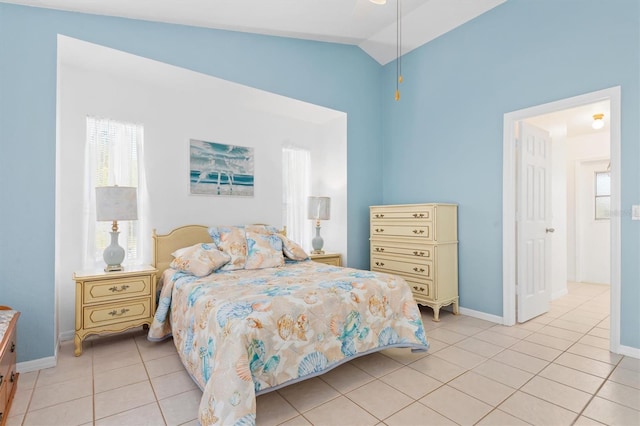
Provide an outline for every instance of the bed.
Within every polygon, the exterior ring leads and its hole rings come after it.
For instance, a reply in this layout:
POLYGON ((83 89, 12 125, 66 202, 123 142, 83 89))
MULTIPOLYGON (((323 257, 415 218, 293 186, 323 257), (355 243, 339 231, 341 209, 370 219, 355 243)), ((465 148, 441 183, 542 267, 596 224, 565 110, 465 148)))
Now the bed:
MULTIPOLYGON (((215 233, 224 228, 191 225, 178 228, 165 235, 154 234, 153 262, 161 278, 158 308, 147 339, 157 341, 172 337, 180 358, 189 374, 203 392, 198 414, 201 425, 220 424, 253 425, 256 419, 256 396, 321 374, 354 358, 388 348, 405 347, 415 351, 426 351, 428 347, 420 314, 409 287, 403 279, 392 275, 327 265, 307 260, 290 260, 285 255, 282 265, 269 267, 269 258, 263 253, 257 268, 250 260, 259 244, 251 244, 249 227, 238 227, 246 231, 245 266, 254 265, 250 270, 233 266, 234 258, 216 271, 204 276, 206 271, 193 275, 183 269, 179 259, 186 247, 197 247, 201 242, 206 250, 229 252, 229 242, 215 233)), ((273 228, 266 228, 264 239, 277 248, 277 240, 282 241, 281 251, 288 255, 289 241, 282 235, 273 235, 273 228)))

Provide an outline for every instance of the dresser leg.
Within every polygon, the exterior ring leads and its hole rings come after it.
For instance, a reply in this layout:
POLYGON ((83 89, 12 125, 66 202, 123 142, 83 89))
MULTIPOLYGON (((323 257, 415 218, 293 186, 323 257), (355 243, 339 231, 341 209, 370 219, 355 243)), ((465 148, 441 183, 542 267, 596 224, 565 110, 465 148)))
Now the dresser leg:
POLYGON ((80 356, 82 353, 82 339, 77 335, 79 334, 75 334, 74 339, 74 347, 75 345, 74 353, 76 357, 80 356))
POLYGON ((455 315, 459 315, 459 301, 456 299, 453 304, 453 314, 455 315))
POLYGON ((434 315, 433 321, 436 322, 440 322, 439 316, 440 306, 438 305, 433 307, 434 315))

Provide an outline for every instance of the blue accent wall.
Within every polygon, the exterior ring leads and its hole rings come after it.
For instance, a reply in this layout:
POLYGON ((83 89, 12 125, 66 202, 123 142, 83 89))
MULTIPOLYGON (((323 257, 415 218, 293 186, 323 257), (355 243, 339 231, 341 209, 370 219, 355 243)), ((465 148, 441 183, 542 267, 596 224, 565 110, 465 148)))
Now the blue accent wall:
POLYGON ((630 219, 631 204, 640 204, 640 4, 637 0, 510 0, 502 5, 404 56, 402 62, 404 81, 401 85, 401 102, 394 102, 393 95, 396 67, 394 62, 384 67, 384 82, 390 86, 383 99, 383 111, 386 121, 383 131, 383 200, 385 204, 434 201, 459 203, 459 279, 461 306, 502 317, 502 206, 503 116, 509 112, 615 86, 621 86, 622 100, 621 168, 622 180, 622 211, 621 344, 640 349, 640 222, 630 219))
POLYGON ((622 344, 640 349, 640 222, 630 221, 630 204, 640 204, 640 10, 638 0, 510 0, 504 4, 403 57, 402 101, 394 102, 395 63, 382 67, 357 47, 41 9, 0 3, 0 222, 4 227, 0 241, 0 303, 23 311, 18 327, 19 362, 54 356, 55 242, 56 108, 56 35, 62 34, 348 113, 348 148, 348 254, 350 266, 368 268, 368 206, 373 204, 442 201, 459 202, 460 290, 462 307, 502 316, 502 134, 504 113, 617 85, 622 86, 622 344))
POLYGON ((55 259, 56 97, 57 33, 103 45, 293 98, 347 112, 348 252, 350 266, 368 268, 368 206, 380 203, 382 198, 380 101, 379 92, 382 69, 375 61, 355 46, 273 37, 58 11, 0 3, 0 222, 4 227, 0 241, 0 304, 9 305, 22 312, 18 327, 18 362, 53 357, 55 338, 55 259))

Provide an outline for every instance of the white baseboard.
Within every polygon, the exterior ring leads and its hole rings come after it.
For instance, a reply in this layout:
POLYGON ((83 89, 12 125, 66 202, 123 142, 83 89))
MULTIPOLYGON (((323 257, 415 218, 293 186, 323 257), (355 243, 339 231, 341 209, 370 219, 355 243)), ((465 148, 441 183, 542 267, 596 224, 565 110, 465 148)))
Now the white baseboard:
POLYGON ((25 362, 21 362, 16 364, 16 369, 18 373, 24 373, 28 372, 35 371, 42 369, 54 367, 57 365, 57 360, 55 355, 50 357, 42 358, 25 362))
POLYGON ((68 330, 70 331, 66 331, 59 334, 59 340, 60 342, 72 340, 74 339, 75 331, 73 330, 68 330))
POLYGON ((635 358, 640 359, 640 348, 636 348, 622 345, 618 346, 619 352, 617 353, 627 356, 635 358))
POLYGON ((492 322, 499 324, 503 324, 503 317, 498 316, 482 312, 469 309, 468 308, 460 307, 459 312, 464 315, 492 322))
POLYGON ((552 293, 551 298, 551 300, 554 300, 558 298, 568 294, 568 289, 566 288, 564 289, 554 293, 552 293))

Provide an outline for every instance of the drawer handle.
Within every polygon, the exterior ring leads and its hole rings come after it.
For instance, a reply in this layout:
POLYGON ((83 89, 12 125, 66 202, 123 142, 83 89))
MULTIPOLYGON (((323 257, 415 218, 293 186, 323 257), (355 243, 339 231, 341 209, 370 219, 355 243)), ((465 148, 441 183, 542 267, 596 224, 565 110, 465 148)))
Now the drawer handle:
POLYGON ((384 214, 375 214, 374 217, 377 218, 384 218, 384 214))
POLYGON ((419 273, 425 272, 425 269, 416 267, 415 267, 412 269, 416 272, 421 272, 419 273))
POLYGON ((4 377, 3 375, 0 375, 0 386, 2 385, 4 377))
POLYGON ((420 252, 416 251, 415 251, 412 253, 416 256, 423 257, 425 256, 425 252, 421 251, 420 252))
POLYGON ((423 218, 425 215, 422 213, 414 213, 413 216, 415 218, 423 218))
POLYGON ((417 291, 424 292, 425 289, 422 287, 413 286, 413 289, 417 291))
POLYGON ((375 231, 378 232, 384 232, 384 229, 382 228, 376 228, 375 231))
POLYGON ((382 248, 376 247, 375 250, 377 252, 384 252, 384 248, 382 248))
POLYGON ((118 311, 114 310, 108 313, 109 315, 114 316, 120 316, 130 311, 129 310, 128 308, 123 308, 119 311, 121 312, 116 312, 118 311))
POLYGON ((15 342, 12 342, 10 350, 10 351, 12 354, 15 350, 16 345, 15 342))
POLYGON ((377 261, 375 262, 376 266, 384 266, 384 263, 383 262, 379 262, 377 261))
POLYGON ((12 384, 15 380, 15 372, 13 372, 11 374, 10 381, 12 384))
POLYGON ((421 229, 422 230, 415 230, 414 228, 413 233, 416 234, 423 234, 425 231, 421 229))
POLYGON ((121 292, 126 290, 131 286, 124 284, 119 288, 118 288, 115 286, 109 288, 110 291, 115 293, 116 292, 121 292))

